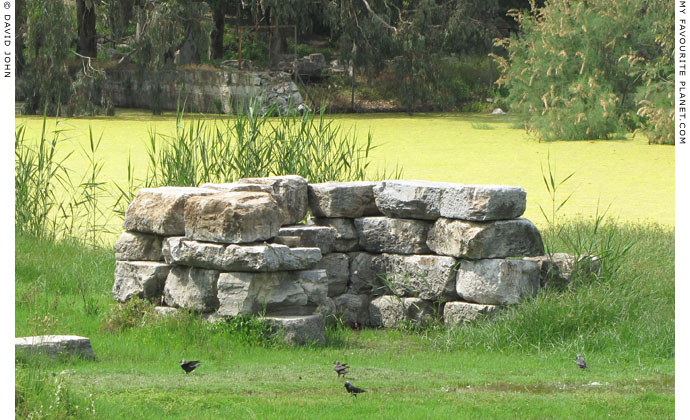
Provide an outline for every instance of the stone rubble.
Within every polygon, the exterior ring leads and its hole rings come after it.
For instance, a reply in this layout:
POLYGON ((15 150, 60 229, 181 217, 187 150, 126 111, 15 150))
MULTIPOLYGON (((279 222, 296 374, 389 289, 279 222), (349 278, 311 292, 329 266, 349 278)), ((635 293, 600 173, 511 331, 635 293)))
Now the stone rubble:
POLYGON ((590 276, 597 274, 599 261, 596 257, 583 257, 578 261, 566 254, 545 255, 540 231, 528 220, 520 217, 525 210, 526 193, 522 188, 498 185, 469 185, 427 181, 333 182, 310 184, 302 177, 292 175, 263 178, 247 178, 224 184, 204 184, 200 187, 166 187, 142 189, 127 209, 123 233, 115 244, 116 264, 112 296, 121 303, 133 297, 162 300, 168 306, 155 309, 164 314, 170 308, 194 311, 215 322, 239 315, 262 316, 291 343, 323 342, 324 323, 393 328, 413 323, 441 321, 454 326, 493 314, 503 305, 516 304, 545 287, 562 287, 571 281, 573 269, 590 276))

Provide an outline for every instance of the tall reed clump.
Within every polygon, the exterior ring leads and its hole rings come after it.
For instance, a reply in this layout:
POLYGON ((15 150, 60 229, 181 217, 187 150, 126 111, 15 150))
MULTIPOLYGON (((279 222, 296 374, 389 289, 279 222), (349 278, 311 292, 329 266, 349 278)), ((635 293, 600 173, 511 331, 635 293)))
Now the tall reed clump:
MULTIPOLYGON (((301 176, 312 182, 365 180, 369 175, 370 155, 375 148, 370 132, 366 143, 360 145, 354 132, 343 130, 341 126, 326 119, 323 109, 317 114, 308 111, 302 114, 296 112, 270 117, 278 113, 272 107, 262 113, 258 113, 255 106, 250 105, 247 111, 218 122, 212 127, 200 119, 183 122, 183 112, 178 110, 175 136, 163 136, 150 131, 148 150, 148 172, 143 186, 160 186, 164 185, 195 186, 205 182, 229 182, 244 177, 261 177, 292 174, 301 176)), ((391 172, 377 173, 376 177, 399 178, 402 172, 398 167, 391 172)))

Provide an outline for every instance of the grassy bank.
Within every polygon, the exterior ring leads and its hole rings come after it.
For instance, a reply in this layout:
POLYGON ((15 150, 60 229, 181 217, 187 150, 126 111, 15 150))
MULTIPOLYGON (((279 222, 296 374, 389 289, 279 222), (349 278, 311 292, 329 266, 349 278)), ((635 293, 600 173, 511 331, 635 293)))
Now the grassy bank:
POLYGON ((438 326, 419 332, 400 330, 327 330, 327 345, 289 348, 266 339, 256 327, 246 324, 215 326, 183 314, 165 321, 140 314, 132 304, 125 312, 110 297, 114 259, 112 251, 18 237, 16 243, 16 335, 73 334, 91 337, 97 361, 22 359, 15 371, 23 415, 62 400, 61 410, 76 418, 94 418, 362 418, 475 418, 479 417, 538 418, 672 418, 674 405, 674 230, 654 224, 639 225, 623 224, 603 226, 596 234, 590 221, 566 224, 561 230, 544 230, 544 237, 553 251, 575 252, 568 238, 581 238, 580 244, 601 244, 600 249, 621 249, 633 244, 625 254, 605 260, 602 277, 582 282, 573 290, 546 292, 516 307, 504 310, 496 320, 450 329, 438 326), (355 398, 348 396, 332 368, 333 360, 347 361, 352 367, 348 380, 370 392, 355 398), (202 367, 186 376, 176 362, 181 359, 202 359, 202 367), (591 367, 586 372, 575 367, 575 353, 582 353, 591 367))
MULTIPOLYGON (((563 197, 575 193, 561 212, 566 219, 594 215, 598 200, 605 206, 612 204, 609 214, 623 221, 654 222, 669 226, 674 225, 674 147, 650 146, 645 138, 605 141, 539 142, 514 125, 515 119, 509 116, 478 114, 364 114, 332 116, 346 129, 356 129, 360 142, 366 142, 368 130, 372 131, 374 144, 381 146, 371 151, 371 175, 382 170, 392 171, 397 163, 404 169, 403 178, 466 183, 520 185, 528 192, 526 217, 539 224, 543 221, 538 205, 547 206, 551 202, 542 180, 542 168, 550 158, 559 178, 576 173, 561 190, 563 197)), ((66 139, 60 146, 60 155, 76 151, 64 164, 76 174, 88 170, 88 163, 80 153, 82 145, 88 149, 90 126, 95 136, 104 135, 97 156, 104 159, 101 175, 112 191, 113 184, 126 185, 128 175, 127 164, 130 157, 136 178, 143 178, 146 174, 147 161, 146 148, 150 130, 167 135, 175 132, 175 114, 154 117, 142 111, 120 110, 116 117, 99 117, 88 119, 72 119, 60 123, 66 139)), ((16 118, 16 124, 26 125, 26 139, 36 139, 42 123, 41 117, 23 117, 16 118)), ((102 205, 105 210, 115 203, 104 199, 102 205)), ((119 231, 118 222, 112 221, 111 229, 119 231)), ((47 127, 55 127, 55 119, 49 119, 47 127)))

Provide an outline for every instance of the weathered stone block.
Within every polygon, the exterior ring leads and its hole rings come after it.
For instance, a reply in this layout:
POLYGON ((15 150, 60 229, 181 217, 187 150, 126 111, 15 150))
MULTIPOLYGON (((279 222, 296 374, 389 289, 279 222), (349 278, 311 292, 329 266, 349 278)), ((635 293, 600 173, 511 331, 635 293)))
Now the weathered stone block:
POLYGON ((253 184, 271 187, 273 197, 283 211, 284 218, 280 221, 282 225, 294 224, 300 222, 306 215, 308 208, 308 185, 307 180, 300 176, 294 175, 287 175, 283 176, 275 176, 263 178, 243 178, 238 180, 237 183, 244 184, 253 184))
POLYGON ((444 183, 433 182, 414 180, 383 181, 373 189, 376 205, 384 215, 396 218, 400 218, 434 220, 440 217, 440 209, 441 197, 443 190, 448 184, 444 183))
POLYGON ((532 261, 493 259, 475 260, 462 261, 457 270, 457 292, 460 297, 465 300, 482 304, 518 304, 523 297, 535 295, 539 290, 539 263, 532 261))
POLYGON ((369 307, 369 316, 370 324, 376 327, 395 328, 400 326, 404 322, 411 322, 420 324, 424 324, 433 321, 437 315, 434 305, 430 302, 417 298, 410 297, 402 298, 397 296, 385 295, 372 300, 369 307))
POLYGON ((296 236, 300 238, 299 243, 301 247, 316 247, 320 249, 322 254, 327 254, 333 251, 336 234, 336 230, 333 228, 325 226, 301 225, 292 225, 280 228, 279 233, 280 236, 296 236))
POLYGON ((351 327, 357 325, 361 326, 370 324, 369 319, 369 305, 370 299, 368 295, 360 295, 348 293, 337 296, 333 298, 336 308, 336 317, 345 325, 351 327))
POLYGON ((173 266, 166 280, 164 291, 165 302, 169 306, 183 308, 201 312, 213 312, 219 307, 219 301, 217 295, 217 284, 219 275, 219 271, 191 267, 177 266, 173 266))
POLYGON ((187 199, 191 197, 215 194, 218 192, 210 189, 187 187, 161 187, 157 188, 145 188, 140 190, 134 199, 129 205, 124 218, 123 228, 128 231, 135 231, 147 233, 153 233, 166 236, 181 235, 185 234, 185 227, 184 210, 187 199))
POLYGON ((30 353, 34 352, 44 354, 55 359, 58 355, 67 355, 79 357, 87 359, 95 359, 95 355, 89 338, 71 335, 44 335, 40 336, 15 337, 15 353, 25 352, 30 353))
POLYGON ((185 236, 190 239, 213 242, 230 243, 245 243, 266 240, 277 235, 283 215, 275 200, 268 193, 258 192, 228 192, 207 196, 198 196, 189 198, 185 205, 185 236))
POLYGON ((166 306, 157 306, 152 310, 158 315, 164 317, 175 315, 179 312, 178 308, 166 306))
POLYGON ((483 221, 513 219, 522 215, 526 207, 526 191, 520 187, 500 185, 475 185, 451 184, 444 189, 441 197, 440 212, 441 217, 474 221, 483 221))
POLYGON ((328 278, 328 296, 331 297, 345 293, 347 290, 347 286, 349 278, 349 259, 347 255, 343 253, 332 253, 324 256, 313 268, 325 270, 328 278))
POLYGON ((534 261, 540 265, 540 286, 543 288, 554 288, 561 289, 567 287, 570 283, 574 273, 578 273, 584 276, 591 276, 597 274, 600 269, 600 261, 598 257, 587 255, 581 256, 579 259, 574 256, 564 253, 555 253, 550 256, 546 255, 534 257, 527 257, 523 260, 534 261))
POLYGON ((431 253, 426 243, 428 232, 432 225, 432 222, 410 219, 399 219, 384 217, 367 217, 355 219, 355 226, 359 239, 360 246, 369 252, 379 253, 416 254, 424 254, 431 253))
POLYGON ((161 238, 157 235, 147 234, 136 232, 123 232, 116 242, 114 247, 116 260, 121 261, 160 261, 163 259, 161 238))
POLYGON ((401 296, 412 296, 430 300, 452 300, 457 298, 455 283, 457 262, 455 258, 445 256, 429 255, 406 255, 383 254, 382 258, 384 262, 387 281, 392 285, 394 294, 401 296))
POLYGON ((309 207, 312 214, 317 217, 323 217, 336 218, 343 217, 352 218, 366 216, 373 216, 381 214, 374 201, 373 188, 378 182, 360 181, 354 181, 352 182, 330 182, 314 184, 309 184, 308 191, 309 207))
POLYGON ((443 218, 439 218, 434 224, 428 233, 427 244, 432 251, 438 254, 471 259, 497 258, 527 256, 538 256, 544 253, 542 238, 536 227, 528 220, 523 218, 511 220, 487 222, 473 222, 443 218))
POLYGON ((316 308, 324 303, 327 297, 328 289, 328 280, 325 270, 305 270, 301 271, 258 273, 247 273, 237 272, 220 274, 218 282, 218 296, 220 303, 218 314, 224 316, 233 316, 241 314, 295 315, 305 315, 313 313, 316 308))
POLYGON ((159 262, 139 261, 117 261, 114 274, 114 283, 112 291, 115 299, 120 302, 124 302, 135 296, 146 299, 161 296, 163 291, 164 284, 170 270, 170 265, 159 262))
POLYGON ((238 245, 234 244, 226 245, 188 240, 182 237, 172 237, 165 240, 163 248, 166 261, 171 264, 182 265, 226 271, 280 271, 303 270, 311 268, 321 260, 321 251, 317 248, 289 248, 285 245, 275 244, 247 245, 238 245))
POLYGON ((337 312, 337 308, 334 301, 331 297, 326 297, 323 303, 318 306, 314 312, 316 314, 321 314, 324 318, 327 325, 335 325, 337 320, 336 316, 337 312))
POLYGON ((378 255, 362 252, 353 252, 347 254, 350 261, 349 271, 350 275, 348 286, 348 293, 355 294, 367 294, 375 296, 383 295, 388 292, 388 288, 382 279, 386 274, 386 267, 382 255, 378 255))
POLYGON ((336 232, 334 247, 334 252, 347 252, 359 250, 359 239, 354 224, 354 220, 350 218, 318 218, 310 217, 307 222, 309 225, 326 226, 334 228, 336 232))
POLYGON ((312 314, 314 315, 298 316, 291 315, 283 316, 265 316, 260 319, 269 324, 283 341, 288 344, 301 345, 312 343, 325 344, 325 322, 322 314, 312 314))
POLYGON ((486 305, 464 302, 448 302, 444 305, 443 314, 443 319, 445 324, 450 325, 458 325, 476 320, 477 318, 488 316, 493 313, 499 307, 495 305, 486 305))

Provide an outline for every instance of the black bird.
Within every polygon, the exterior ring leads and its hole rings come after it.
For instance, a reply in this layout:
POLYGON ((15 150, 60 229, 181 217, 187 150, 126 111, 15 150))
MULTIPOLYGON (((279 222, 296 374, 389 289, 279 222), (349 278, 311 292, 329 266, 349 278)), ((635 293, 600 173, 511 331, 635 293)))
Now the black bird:
POLYGON ((342 374, 343 376, 348 373, 347 368, 348 368, 347 364, 342 364, 338 361, 334 361, 334 370, 338 375, 339 378, 342 374))
POLYGON ((588 367, 587 363, 585 361, 579 353, 577 356, 576 364, 577 364, 579 368, 583 369, 587 369, 588 367))
POLYGON ((345 388, 346 388, 347 392, 355 396, 356 397, 358 393, 368 392, 367 391, 360 388, 358 388, 354 386, 348 381, 347 380, 344 384, 345 388))
POLYGON ((187 361, 183 359, 183 360, 180 361, 180 364, 185 373, 188 373, 192 371, 200 365, 202 363, 199 361, 187 361))

